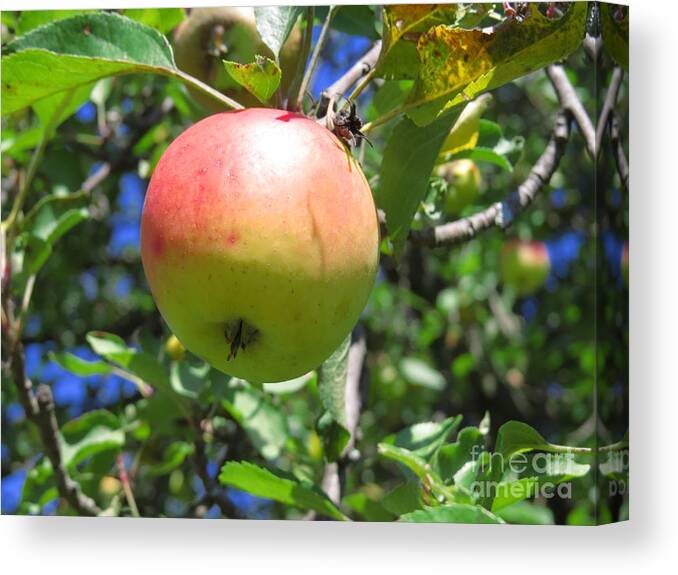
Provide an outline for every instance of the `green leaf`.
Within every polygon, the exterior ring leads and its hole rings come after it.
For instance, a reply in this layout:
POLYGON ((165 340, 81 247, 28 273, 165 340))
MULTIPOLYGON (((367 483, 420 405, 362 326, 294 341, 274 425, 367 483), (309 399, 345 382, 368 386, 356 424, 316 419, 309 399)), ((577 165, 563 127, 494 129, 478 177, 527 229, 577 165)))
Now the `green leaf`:
POLYGON ((246 64, 225 60, 224 59, 223 63, 228 74, 240 85, 246 89, 257 98, 260 102, 265 103, 270 99, 277 89, 281 80, 281 71, 279 66, 272 60, 264 56, 256 55, 254 63, 246 64))
POLYGON ((277 63, 279 60, 279 54, 282 47, 287 39, 304 7, 292 6, 274 6, 262 7, 258 6, 254 8, 256 21, 256 26, 260 36, 264 43, 272 50, 277 63))
POLYGON ((383 522, 392 521, 396 515, 387 510, 378 502, 372 500, 366 493, 361 492, 357 492, 346 496, 342 500, 342 504, 360 514, 366 521, 377 522, 383 522))
POLYGON ((125 437, 118 418, 113 414, 104 410, 94 410, 86 413, 76 419, 70 421, 63 425, 61 431, 63 439, 62 448, 62 457, 65 467, 69 469, 73 468, 84 459, 105 451, 118 450, 123 448, 125 437))
POLYGON ((437 371, 431 367, 425 362, 419 359, 406 357, 401 360, 399 366, 403 377, 411 384, 431 389, 435 391, 440 391, 445 387, 446 383, 445 378, 437 371))
POLYGON ((339 520, 349 520, 325 494, 309 482, 304 482, 279 471, 275 472, 259 467, 248 462, 228 462, 223 466, 219 478, 221 483, 246 491, 254 495, 274 500, 284 504, 304 509, 315 511, 325 516, 339 520))
POLYGON ((209 385, 209 378, 210 366, 207 364, 191 365, 188 360, 173 362, 170 368, 170 384, 173 390, 180 395, 196 400, 200 392, 205 386, 209 385))
POLYGON ((437 449, 445 443, 451 434, 455 432, 462 420, 462 416, 451 417, 439 422, 421 422, 406 428, 397 433, 393 438, 394 445, 407 449, 428 460, 434 453, 437 449))
POLYGON ((156 29, 165 34, 174 28, 186 18, 186 14, 183 8, 146 8, 144 9, 126 9, 122 11, 123 15, 142 24, 156 29))
POLYGON ((49 352, 49 358, 68 371, 76 375, 84 377, 103 374, 110 374, 113 368, 109 364, 102 361, 86 361, 68 352, 57 353, 49 352))
POLYGON ((426 127, 419 127, 408 118, 403 118, 394 128, 386 145, 382 162, 378 200, 381 208, 385 211, 387 227, 396 252, 400 253, 403 249, 412 220, 420 204, 428 190, 428 181, 443 143, 459 112, 443 116, 426 127))
POLYGON ((59 495, 53 475, 53 470, 49 458, 43 456, 28 473, 22 489, 20 508, 19 511, 23 514, 39 514, 42 506, 50 501, 59 495))
POLYGON ((345 389, 348 370, 348 358, 351 341, 350 333, 342 343, 328 359, 318 368, 318 389, 322 403, 326 411, 319 419, 316 426, 324 445, 326 458, 330 461, 336 461, 351 438, 347 428, 347 421, 345 399, 345 389))
POLYGON ((52 22, 88 12, 92 12, 92 10, 28 10, 22 12, 17 25, 16 32, 17 36, 21 36, 38 27, 52 22))
POLYGON ((505 459, 510 457, 515 454, 535 450, 549 450, 550 444, 532 427, 522 422, 516 421, 509 421, 501 426, 498 431, 495 452, 500 453, 505 459))
POLYGON ((481 116, 486 110, 492 100, 491 94, 483 94, 465 106, 445 140, 441 150, 441 154, 450 154, 475 147, 479 138, 481 116))
POLYGON ((445 483, 450 483, 454 477, 456 473, 460 471, 467 462, 478 460, 484 449, 484 437, 476 427, 467 427, 460 431, 455 442, 448 445, 441 446, 436 453, 433 460, 433 465, 445 483))
POLYGON ((183 464, 187 457, 193 454, 194 450, 193 445, 183 441, 177 441, 168 446, 164 453, 162 462, 158 464, 149 466, 149 471, 151 475, 157 476, 166 475, 183 464))
POLYGON ((45 98, 34 103, 32 107, 38 117, 43 128, 47 126, 51 121, 53 115, 60 111, 60 115, 52 125, 53 130, 57 128, 61 123, 73 115, 89 97, 93 87, 90 83, 73 89, 66 102, 64 100, 65 96, 61 93, 45 98))
POLYGON ((264 391, 270 394, 279 395, 294 393, 306 387, 310 381, 316 377, 315 372, 311 372, 309 373, 294 379, 275 383, 264 383, 263 386, 264 391))
POLYGON ((603 47, 618 64, 628 71, 629 67, 629 19, 628 14, 623 19, 619 20, 615 15, 620 8, 617 4, 604 4, 599 4, 601 26, 602 30, 603 47))
POLYGON ((553 525, 555 522, 553 512, 546 506, 525 502, 520 502, 503 509, 497 512, 496 515, 508 523, 523 525, 553 525))
POLYGON ((318 370, 318 387, 322 403, 325 408, 339 424, 346 427, 347 423, 345 405, 345 393, 346 379, 348 371, 348 358, 351 340, 350 333, 342 343, 328 359, 322 364, 318 370))
POLYGON ((171 49, 166 39, 160 32, 117 14, 101 12, 74 16, 39 27, 7 44, 2 59, 2 115, 14 112, 39 100, 66 90, 89 84, 103 77, 136 72, 151 72, 169 75, 177 75, 171 49))
POLYGON ((383 507, 395 515, 398 516, 414 511, 423 507, 419 483, 418 481, 408 481, 397 486, 391 491, 385 495, 381 502, 383 507))
MULTIPOLYGON (((374 7, 365 5, 338 5, 331 23, 331 28, 350 35, 366 37, 376 41, 380 36, 375 26, 376 20, 375 18, 374 7)), ((327 10, 319 11, 316 7, 316 16, 322 18, 327 10)))
POLYGON ((465 158, 470 159, 476 162, 484 162, 493 164, 510 173, 513 172, 513 166, 509 160, 504 156, 498 153, 493 149, 482 147, 475 147, 475 148, 458 152, 448 159, 453 160, 461 159, 465 158))
POLYGON ((101 331, 92 331, 87 334, 86 339, 95 353, 116 364, 135 375, 148 384, 163 390, 170 390, 170 385, 169 375, 165 367, 149 354, 129 347, 125 343, 119 336, 101 331))
POLYGON ((406 449, 394 446, 387 443, 378 443, 378 453, 383 457, 397 462, 403 465, 414 473, 417 477, 423 481, 437 480, 437 474, 423 458, 416 454, 406 449))
POLYGON ((51 254, 54 244, 65 234, 75 226, 89 217, 88 208, 75 206, 68 202, 63 203, 41 200, 34 209, 30 218, 23 221, 21 226, 24 231, 20 234, 17 242, 14 265, 14 271, 15 275, 13 289, 22 290, 30 276, 38 273, 51 254))
POLYGON ((223 407, 244 430, 253 444, 265 459, 272 460, 279 457, 289 435, 285 414, 276 406, 266 394, 248 385, 241 380, 234 379, 229 382, 222 403, 223 407))
POLYGON ((448 505, 437 507, 429 507, 402 515, 398 520, 404 522, 429 523, 456 523, 479 524, 500 524, 505 522, 502 519, 482 507, 468 504, 448 504, 448 505))
POLYGON ((329 461, 335 461, 339 459, 350 440, 350 433, 332 417, 329 411, 325 411, 321 416, 316 423, 316 429, 323 443, 325 458, 329 461))
POLYGON ((416 48, 420 66, 416 85, 411 93, 407 104, 410 109, 408 114, 418 125, 426 125, 451 108, 472 99, 482 92, 488 91, 566 57, 580 46, 584 33, 588 5, 583 2, 570 3, 567 13, 560 19, 550 19, 540 13, 536 4, 531 4, 527 17, 521 20, 515 19, 505 21, 491 32, 477 29, 466 30, 453 26, 440 25, 432 27, 418 39, 416 48))

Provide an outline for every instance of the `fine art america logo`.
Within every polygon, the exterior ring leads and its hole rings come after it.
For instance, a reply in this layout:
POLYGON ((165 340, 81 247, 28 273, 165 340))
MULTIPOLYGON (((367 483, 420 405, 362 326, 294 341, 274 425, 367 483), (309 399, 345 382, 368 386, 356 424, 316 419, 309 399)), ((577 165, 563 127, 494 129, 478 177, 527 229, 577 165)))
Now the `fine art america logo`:
MULTIPOLYGON (((518 500, 527 497, 540 496, 546 499, 558 498, 565 499, 572 499, 572 478, 583 476, 589 469, 589 465, 576 462, 574 452, 561 452, 555 453, 539 452, 530 454, 520 453, 505 458, 501 453, 489 453, 477 445, 472 448, 472 462, 468 463, 477 469, 477 478, 470 486, 475 495, 481 498, 487 497, 518 500)), ((609 495, 623 494, 627 488, 626 479, 619 479, 624 476, 628 469, 628 449, 624 450, 600 453, 599 469, 608 481, 609 495)))

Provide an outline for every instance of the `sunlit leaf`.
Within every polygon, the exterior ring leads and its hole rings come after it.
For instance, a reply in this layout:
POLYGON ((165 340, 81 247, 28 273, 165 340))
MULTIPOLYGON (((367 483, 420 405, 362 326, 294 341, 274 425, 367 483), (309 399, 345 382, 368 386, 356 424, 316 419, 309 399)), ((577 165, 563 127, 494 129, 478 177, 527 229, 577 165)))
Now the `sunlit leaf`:
POLYGON ((401 516, 398 521, 406 522, 427 523, 459 523, 482 524, 500 524, 505 522, 502 519, 482 507, 473 505, 463 504, 448 504, 448 505, 437 507, 428 507, 424 509, 415 511, 401 516))
POLYGON ((226 60, 223 61, 226 71, 236 82, 245 88, 261 102, 266 103, 275 92, 279 85, 281 80, 281 71, 279 66, 272 60, 264 56, 256 55, 255 62, 248 64, 243 64, 226 60))
POLYGON ((347 520, 346 516, 335 506, 329 498, 311 483, 301 481, 280 471, 275 472, 259 467, 248 462, 228 462, 222 468, 219 479, 222 484, 231 486, 248 492, 254 495, 274 500, 285 504, 303 509, 312 510, 331 518, 339 520, 347 520))
POLYGON ((94 13, 74 16, 39 27, 7 44, 2 59, 2 114, 11 113, 37 101, 57 93, 82 86, 104 77, 135 72, 151 72, 174 76, 176 71, 170 46, 165 37, 156 30, 114 13, 94 13))

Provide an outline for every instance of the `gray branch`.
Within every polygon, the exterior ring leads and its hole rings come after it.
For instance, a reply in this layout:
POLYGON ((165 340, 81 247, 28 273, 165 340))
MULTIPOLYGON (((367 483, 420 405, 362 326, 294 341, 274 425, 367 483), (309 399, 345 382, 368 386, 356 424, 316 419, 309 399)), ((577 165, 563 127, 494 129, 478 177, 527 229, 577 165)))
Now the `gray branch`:
POLYGON ((586 146, 589 157, 593 159, 597 157, 596 131, 588 114, 577 94, 574 87, 569 80, 563 65, 549 65, 546 69, 546 73, 550 80, 558 97, 562 109, 568 111, 572 116, 578 125, 586 146))
POLYGON ((46 385, 40 385, 34 395, 31 381, 26 377, 25 370, 23 345, 19 342, 15 342, 11 360, 12 375, 27 417, 38 427, 41 439, 47 455, 51 463, 59 493, 70 505, 75 511, 84 516, 98 516, 102 511, 94 501, 82 492, 79 484, 71 478, 63 463, 60 442, 60 434, 55 412, 54 401, 50 387, 46 385))
POLYGON ((346 93, 355 84, 362 78, 373 70, 378 60, 381 49, 381 41, 377 41, 373 45, 348 71, 330 86, 323 91, 320 97, 318 117, 323 117, 327 113, 329 102, 346 93))
POLYGON ((424 230, 410 232, 409 239, 416 244, 435 247, 458 244, 472 239, 481 232, 493 227, 507 228, 524 209, 531 204, 542 187, 547 184, 558 167, 569 140, 571 115, 569 111, 561 110, 557 116, 554 128, 547 146, 523 183, 503 201, 494 204, 482 211, 459 220, 424 230))

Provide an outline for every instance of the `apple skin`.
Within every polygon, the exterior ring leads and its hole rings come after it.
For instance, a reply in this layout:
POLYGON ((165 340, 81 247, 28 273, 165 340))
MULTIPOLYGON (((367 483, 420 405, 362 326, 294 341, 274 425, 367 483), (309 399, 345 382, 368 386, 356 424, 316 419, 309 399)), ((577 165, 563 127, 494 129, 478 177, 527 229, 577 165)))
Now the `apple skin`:
POLYGON ((528 241, 512 239, 506 242, 502 249, 500 263, 500 271, 503 282, 515 290, 516 294, 522 297, 530 295, 542 287, 548 276, 550 269, 550 261, 546 245, 540 241, 528 241))
MULTIPOLYGON (((256 54, 263 55, 273 59, 273 54, 261 39, 257 30, 253 7, 210 7, 192 9, 190 15, 176 28, 174 36, 174 50, 177 66, 182 70, 219 90, 247 107, 260 105, 260 101, 230 78, 221 61, 225 59, 245 64, 253 62, 256 54), (216 38, 228 49, 223 56, 210 53, 209 48, 216 38)), ((280 53, 280 64, 282 72, 281 90, 284 94, 294 77, 302 46, 302 36, 299 26, 294 26, 280 53)), ((196 101, 213 113, 223 111, 223 105, 201 92, 189 88, 190 93, 196 101)))
POLYGON ((445 178, 450 185, 446 196, 444 209, 446 214, 452 216, 458 216, 464 208, 472 203, 478 196, 480 192, 481 180, 481 176, 480 171, 477 166, 472 160, 466 159, 462 159, 446 163, 438 167, 436 171, 437 175, 445 178))
POLYGON ((255 382, 276 382, 298 377, 319 366, 335 350, 357 322, 372 289, 378 265, 379 235, 377 214, 370 188, 357 162, 331 132, 305 116, 281 110, 252 108, 213 115, 195 124, 173 141, 160 159, 148 187, 141 220, 141 255, 146 277, 159 310, 172 331, 187 349, 227 374, 255 382), (241 320, 244 349, 235 348, 237 355, 232 357, 234 335, 241 320))

